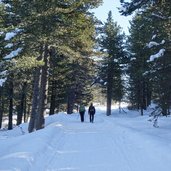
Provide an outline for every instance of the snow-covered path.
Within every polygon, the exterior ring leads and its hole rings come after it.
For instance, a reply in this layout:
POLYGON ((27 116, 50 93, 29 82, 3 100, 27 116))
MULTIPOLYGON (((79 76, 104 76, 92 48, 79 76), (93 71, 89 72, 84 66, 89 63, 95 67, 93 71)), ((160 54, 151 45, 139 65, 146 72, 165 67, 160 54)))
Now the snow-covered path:
POLYGON ((43 160, 39 162, 37 168, 40 167, 40 163, 44 163, 47 166, 42 165, 40 170, 52 171, 69 170, 92 171, 111 171, 115 170, 120 171, 141 171, 139 170, 148 171, 154 170, 157 171, 163 171, 163 165, 158 163, 162 163, 162 159, 164 161, 164 165, 168 165, 168 168, 171 167, 170 158, 168 160, 165 156, 166 150, 162 151, 164 147, 160 150, 154 142, 149 141, 147 136, 138 133, 136 129, 135 130, 131 129, 130 124, 129 127, 120 123, 122 118, 114 118, 106 117, 105 114, 101 116, 101 115, 96 114, 96 120, 93 124, 88 122, 88 116, 86 116, 86 122, 82 123, 79 122, 76 117, 71 116, 68 122, 63 123, 63 125, 57 124, 63 130, 61 136, 59 140, 54 136, 52 140, 53 148, 47 151, 46 152, 48 157, 50 157, 48 163, 45 163, 43 160), (161 157, 157 158, 156 159, 156 155, 161 157))
MULTIPOLYGON (((171 143, 170 139, 162 140, 164 138, 151 133, 156 130, 149 125, 148 124, 142 128, 143 118, 140 122, 139 119, 127 117, 108 117, 102 112, 98 112, 95 117, 95 123, 88 123, 88 116, 86 116, 86 121, 83 123, 80 122, 77 114, 69 115, 59 115, 56 122, 52 122, 54 117, 49 118, 46 128, 35 133, 35 136, 40 139, 35 139, 33 134, 32 144, 39 140, 40 149, 39 152, 32 156, 32 160, 29 160, 29 165, 23 170, 23 167, 17 167, 13 170, 22 171, 63 171, 73 170, 86 171, 164 171, 170 171, 171 165, 171 143), (41 144, 44 139, 46 137, 44 144, 41 144)), ((5 166, 0 171, 7 171, 7 166, 5 166)), ((4 157, 0 157, 0 165, 3 161, 4 157)))

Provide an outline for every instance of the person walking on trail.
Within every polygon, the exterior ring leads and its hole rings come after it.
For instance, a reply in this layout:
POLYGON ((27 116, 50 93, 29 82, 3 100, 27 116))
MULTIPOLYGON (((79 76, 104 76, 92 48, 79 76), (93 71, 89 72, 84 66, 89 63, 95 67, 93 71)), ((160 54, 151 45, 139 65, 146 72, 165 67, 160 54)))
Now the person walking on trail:
POLYGON ((94 105, 93 107, 93 103, 91 103, 88 110, 89 116, 90 118, 90 122, 93 123, 94 121, 94 116, 96 111, 94 105))
POLYGON ((81 122, 84 122, 85 108, 85 107, 82 103, 79 108, 80 118, 81 118, 81 122))

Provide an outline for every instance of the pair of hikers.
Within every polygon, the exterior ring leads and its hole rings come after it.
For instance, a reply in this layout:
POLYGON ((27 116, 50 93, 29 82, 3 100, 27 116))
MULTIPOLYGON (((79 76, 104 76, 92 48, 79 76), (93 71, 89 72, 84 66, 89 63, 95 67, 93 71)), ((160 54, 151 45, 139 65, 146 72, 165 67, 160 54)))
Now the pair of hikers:
MULTIPOLYGON (((95 110, 95 106, 94 108, 93 103, 91 103, 89 107, 88 112, 91 124, 92 123, 94 122, 94 116, 96 111, 95 110)), ((84 117, 85 113, 86 109, 85 111, 85 106, 81 104, 79 110, 81 121, 82 122, 84 122, 84 117)))

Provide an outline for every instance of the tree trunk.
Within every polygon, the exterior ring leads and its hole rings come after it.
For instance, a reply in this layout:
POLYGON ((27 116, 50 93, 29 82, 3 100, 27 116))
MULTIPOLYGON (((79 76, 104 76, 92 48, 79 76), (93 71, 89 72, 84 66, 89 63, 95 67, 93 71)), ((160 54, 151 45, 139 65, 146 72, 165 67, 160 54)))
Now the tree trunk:
POLYGON ((8 130, 14 129, 13 128, 13 76, 11 76, 9 82, 9 115, 8 130))
POLYGON ((56 88, 56 81, 53 80, 52 83, 51 98, 50 103, 50 111, 49 115, 53 115, 55 113, 56 103, 56 90, 55 92, 56 88))
POLYGON ((48 74, 49 64, 48 51, 48 47, 46 44, 45 46, 43 59, 44 61, 44 65, 42 67, 41 78, 40 87, 39 96, 38 109, 35 125, 36 130, 38 130, 44 128, 45 121, 44 116, 46 113, 47 103, 48 87, 48 74))
POLYGON ((110 80, 109 82, 108 80, 107 91, 107 110, 106 114, 107 116, 111 115, 111 109, 112 95, 112 83, 110 82, 113 80, 110 80))
POLYGON ((144 80, 143 82, 143 109, 146 110, 147 108, 147 99, 146 88, 146 84, 144 80))
POLYGON ((107 116, 111 115, 111 101, 112 103, 111 93, 110 95, 111 91, 109 94, 109 90, 108 89, 107 98, 107 113, 106 114, 107 116))
POLYGON ((24 116, 23 120, 24 118, 24 123, 28 122, 27 121, 27 117, 28 119, 27 114, 27 97, 25 95, 24 102, 24 109, 23 112, 24 116))
POLYGON ((112 95, 113 94, 112 89, 113 83, 112 85, 113 80, 112 71, 112 64, 109 65, 108 73, 108 77, 107 90, 107 109, 106 114, 107 116, 111 115, 111 109, 112 95))
POLYGON ((143 116, 144 102, 144 96, 143 91, 143 87, 142 82, 141 84, 140 82, 141 86, 140 93, 141 91, 140 96, 140 106, 141 116, 143 116))
MULTIPOLYGON (((55 78, 54 74, 55 76, 55 72, 53 69, 52 73, 53 79, 52 77, 51 86, 51 91, 50 106, 50 110, 49 115, 53 115, 55 112, 56 107, 58 106, 56 106, 57 98, 56 100, 57 96, 56 92, 57 86, 57 80, 56 82, 55 78)), ((50 68, 54 68, 57 66, 55 65, 56 61, 54 60, 56 57, 56 51, 54 47, 51 47, 49 50, 50 59, 49 59, 50 61, 49 62, 50 68)))
POLYGON ((17 125, 20 125, 22 123, 22 119, 24 111, 24 106, 26 95, 26 90, 27 84, 28 83, 24 82, 22 87, 21 98, 20 102, 19 109, 17 117, 17 125))
POLYGON ((37 114, 37 110, 39 97, 39 93, 40 79, 40 68, 36 68, 35 71, 34 75, 34 79, 33 79, 34 81, 33 92, 32 107, 30 119, 29 123, 28 130, 29 133, 34 131, 35 127, 35 121, 37 114))
POLYGON ((2 122, 3 116, 4 106, 3 93, 3 87, 0 87, 0 130, 2 127, 2 122))
MULTIPOLYGON (((28 130, 29 133, 33 132, 36 128, 35 129, 35 124, 37 115, 38 103, 39 99, 40 83, 41 67, 37 67, 34 72, 34 76, 33 81, 34 82, 33 89, 32 101, 31 114, 29 123, 28 130)), ((40 55, 37 59, 38 61, 42 60, 43 56, 43 44, 40 48, 40 55)), ((29 113, 29 110, 28 111, 29 113)))

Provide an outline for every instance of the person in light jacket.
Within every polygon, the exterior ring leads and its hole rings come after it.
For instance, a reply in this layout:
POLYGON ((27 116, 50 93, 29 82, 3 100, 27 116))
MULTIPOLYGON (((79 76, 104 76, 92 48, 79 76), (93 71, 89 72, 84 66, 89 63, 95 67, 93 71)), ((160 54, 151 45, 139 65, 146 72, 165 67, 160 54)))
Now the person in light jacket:
POLYGON ((85 107, 82 103, 79 108, 80 118, 81 118, 81 122, 84 122, 85 108, 85 107))

